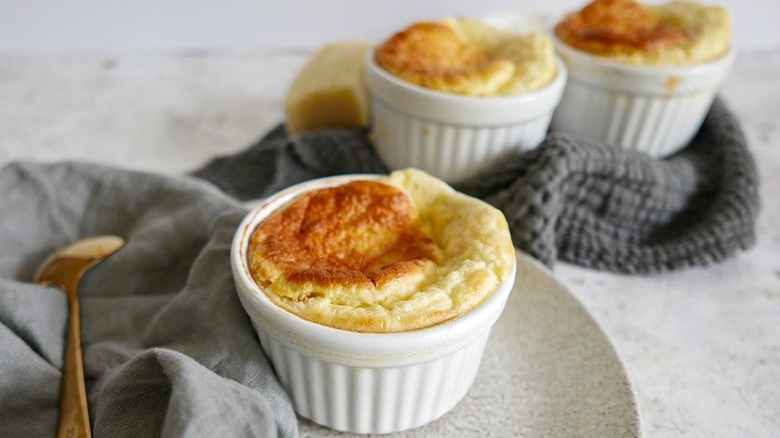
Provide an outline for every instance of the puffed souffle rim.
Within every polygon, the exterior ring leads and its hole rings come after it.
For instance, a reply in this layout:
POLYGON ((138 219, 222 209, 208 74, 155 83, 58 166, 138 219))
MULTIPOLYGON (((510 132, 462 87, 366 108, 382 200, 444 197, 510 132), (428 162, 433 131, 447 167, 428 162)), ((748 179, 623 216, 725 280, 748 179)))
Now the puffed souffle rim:
POLYGON ((710 6, 695 1, 675 1, 659 4, 643 4, 634 0, 595 0, 582 9, 567 15, 554 26, 554 33, 563 42, 574 48, 615 61, 629 64, 651 66, 680 66, 709 62, 724 56, 730 51, 732 27, 730 14, 724 7, 710 6))
POLYGON ((393 35, 376 48, 374 53, 377 64, 395 76, 424 87, 450 93, 477 96, 513 95, 537 90, 552 82, 558 72, 552 42, 542 33, 517 34, 500 30, 477 20, 466 18, 448 18, 440 21, 418 22, 393 35))
POLYGON ((265 294, 280 307, 309 321, 336 328, 359 332, 387 333, 415 330, 435 325, 467 313, 485 299, 511 272, 514 262, 514 250, 506 220, 502 213, 485 202, 458 192, 443 182, 421 171, 406 169, 376 179, 352 181, 338 186, 309 191, 294 198, 265 218, 252 233, 248 254, 252 276, 265 294))

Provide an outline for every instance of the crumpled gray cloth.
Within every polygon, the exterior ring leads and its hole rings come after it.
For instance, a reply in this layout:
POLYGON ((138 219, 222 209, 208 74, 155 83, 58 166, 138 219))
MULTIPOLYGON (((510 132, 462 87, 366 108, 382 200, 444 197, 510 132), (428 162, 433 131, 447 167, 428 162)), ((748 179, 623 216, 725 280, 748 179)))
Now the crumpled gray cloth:
MULTIPOLYGON (((666 159, 655 159, 643 153, 628 151, 609 145, 579 140, 560 132, 552 132, 536 150, 510 156, 499 166, 458 184, 456 188, 492 203, 506 213, 515 246, 551 267, 559 259, 591 268, 627 273, 648 274, 719 262, 753 245, 755 238, 755 223, 759 208, 757 169, 739 124, 722 100, 716 99, 697 136, 683 151, 666 159)), ((333 174, 386 172, 387 168, 373 151, 366 130, 334 130, 287 138, 281 126, 263 139, 238 154, 218 158, 192 174, 211 181, 235 197, 245 199, 265 196, 299 181, 333 174)))
POLYGON ((296 417, 267 360, 236 295, 229 262, 229 250, 233 233, 246 211, 241 204, 205 182, 191 178, 174 178, 83 163, 12 163, 0 168, 0 369, 0 437, 53 436, 57 419, 68 303, 62 290, 31 283, 35 270, 48 255, 82 237, 101 234, 117 234, 128 241, 123 248, 87 273, 80 285, 84 357, 90 413, 94 437, 234 437, 297 436, 296 417))

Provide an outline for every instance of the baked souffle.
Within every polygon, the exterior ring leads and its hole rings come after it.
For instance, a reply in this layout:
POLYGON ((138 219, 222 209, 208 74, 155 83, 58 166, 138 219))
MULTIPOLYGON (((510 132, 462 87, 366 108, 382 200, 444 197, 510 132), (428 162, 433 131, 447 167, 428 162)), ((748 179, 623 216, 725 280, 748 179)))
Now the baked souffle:
POLYGON ((269 215, 254 230, 248 247, 248 256, 252 277, 268 297, 280 307, 309 321, 328 326, 357 332, 386 333, 416 330, 438 324, 465 314, 485 300, 514 269, 515 255, 506 220, 502 213, 485 202, 458 192, 445 183, 419 170, 407 169, 373 179, 362 179, 336 186, 312 190, 299 195, 269 215))
POLYGON ((440 21, 418 22, 395 34, 377 47, 375 51, 375 59, 378 65, 394 75, 415 84, 436 90, 458 94, 478 96, 492 96, 518 94, 536 90, 550 83, 556 76, 557 70, 552 42, 542 33, 519 34, 503 31, 476 20, 450 18, 440 21))
POLYGON ((567 16, 555 26, 554 32, 561 41, 580 50, 621 62, 640 65, 686 65, 710 61, 721 57, 729 51, 731 36, 731 16, 725 8, 688 1, 674 1, 662 4, 645 5, 634 0, 595 0, 580 10, 567 16))

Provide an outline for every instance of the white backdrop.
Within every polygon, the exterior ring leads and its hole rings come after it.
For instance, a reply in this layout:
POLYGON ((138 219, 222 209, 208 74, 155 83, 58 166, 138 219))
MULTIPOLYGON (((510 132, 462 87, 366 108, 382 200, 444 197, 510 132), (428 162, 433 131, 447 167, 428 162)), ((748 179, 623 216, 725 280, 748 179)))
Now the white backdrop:
MULTIPOLYGON (((173 0, 0 0, 0 52, 97 52, 112 51, 131 52, 244 50, 310 50, 326 42, 347 39, 378 40, 414 21, 456 14, 478 17, 504 12, 558 13, 582 7, 588 0, 546 0, 542 1, 498 0, 462 0, 440 1, 412 0, 173 0)), ((743 50, 760 50, 780 48, 780 33, 777 22, 780 15, 780 2, 773 0, 705 0, 730 8, 734 17, 736 46, 743 50)))

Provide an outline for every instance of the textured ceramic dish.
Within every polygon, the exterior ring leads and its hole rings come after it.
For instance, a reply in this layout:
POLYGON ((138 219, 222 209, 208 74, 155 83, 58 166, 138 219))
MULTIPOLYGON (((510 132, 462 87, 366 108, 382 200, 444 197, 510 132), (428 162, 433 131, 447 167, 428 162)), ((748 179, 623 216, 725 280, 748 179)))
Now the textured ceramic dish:
POLYGON ((372 98, 372 138, 378 154, 392 170, 414 166, 451 183, 458 182, 491 167, 511 150, 528 150, 534 148, 546 137, 553 111, 561 99, 567 76, 566 66, 557 58, 558 73, 554 81, 537 91, 511 96, 481 97, 465 96, 428 89, 398 78, 380 67, 374 60, 373 53, 369 53, 366 58, 367 81, 372 98))
POLYGON ((663 157, 673 154, 688 144, 700 127, 712 103, 721 84, 727 76, 733 62, 733 50, 713 62, 676 67, 629 65, 594 56, 566 45, 550 32, 550 37, 554 40, 557 53, 568 66, 569 78, 562 99, 553 116, 552 128, 570 133, 579 138, 600 141, 645 153, 654 157, 663 157))
MULTIPOLYGON (((407 438, 444 437, 482 438, 486 436, 505 437, 523 436, 532 437, 642 437, 642 426, 634 392, 621 362, 609 340, 587 311, 551 273, 548 269, 527 255, 517 253, 517 280, 504 312, 493 328, 477 378, 469 393, 449 414, 434 422, 403 434, 407 438)), ((335 432, 304 420, 299 423, 300 435, 321 438, 343 438, 350 435, 335 432)))
POLYGON ((491 328, 502 312, 512 288, 515 277, 514 271, 486 301, 467 314, 435 326, 415 331, 385 334, 358 333, 331 328, 304 320, 275 305, 251 278, 246 258, 249 240, 253 230, 270 213, 298 195, 311 190, 338 185, 358 179, 372 179, 378 176, 364 175, 348 175, 309 181, 286 189, 265 200, 246 217, 237 230, 231 249, 231 263, 240 301, 250 318, 264 350, 268 355, 283 386, 289 395, 298 414, 315 422, 336 430, 363 433, 388 433, 414 428, 435 420, 453 408, 466 394, 475 379, 491 328))

